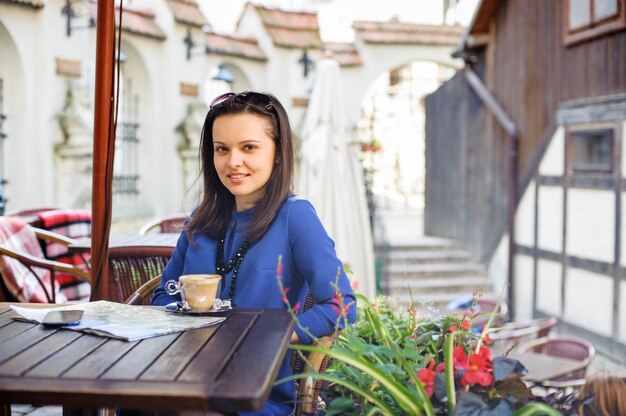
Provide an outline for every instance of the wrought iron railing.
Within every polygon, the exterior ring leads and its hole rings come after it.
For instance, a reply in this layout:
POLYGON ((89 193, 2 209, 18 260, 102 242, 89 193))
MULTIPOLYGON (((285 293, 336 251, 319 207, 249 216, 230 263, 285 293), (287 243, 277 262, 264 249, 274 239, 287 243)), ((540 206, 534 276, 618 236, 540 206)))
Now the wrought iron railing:
POLYGON ((114 195, 123 195, 133 197, 139 194, 139 189, 138 185, 140 176, 138 172, 138 147, 139 141, 138 136, 139 124, 134 122, 119 122, 117 128, 115 165, 112 191, 114 195))
POLYGON ((4 122, 7 118, 7 116, 4 112, 4 84, 3 79, 0 78, 0 216, 4 215, 5 211, 6 203, 6 198, 4 190, 7 181, 4 174, 4 141, 7 136, 4 130, 4 122))

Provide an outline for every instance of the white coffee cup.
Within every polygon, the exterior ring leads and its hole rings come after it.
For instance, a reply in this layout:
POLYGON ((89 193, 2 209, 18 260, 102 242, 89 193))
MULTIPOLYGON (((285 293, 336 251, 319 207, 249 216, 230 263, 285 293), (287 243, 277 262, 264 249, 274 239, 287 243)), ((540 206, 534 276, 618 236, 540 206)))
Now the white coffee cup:
POLYGON ((214 306, 220 281, 222 277, 220 275, 204 274, 191 274, 180 276, 178 281, 174 280, 170 280, 165 283, 165 291, 170 295, 180 293, 185 308, 194 311, 210 310, 214 306))

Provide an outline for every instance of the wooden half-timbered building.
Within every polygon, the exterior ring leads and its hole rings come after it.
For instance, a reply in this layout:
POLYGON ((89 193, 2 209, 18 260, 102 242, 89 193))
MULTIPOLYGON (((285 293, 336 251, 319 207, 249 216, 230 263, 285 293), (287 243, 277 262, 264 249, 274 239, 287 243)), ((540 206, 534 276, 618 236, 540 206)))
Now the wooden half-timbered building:
POLYGON ((626 138, 626 0, 482 0, 456 54, 465 60, 465 68, 426 99, 426 192, 425 231, 429 234, 455 238, 487 264, 497 287, 510 280, 509 299, 516 319, 553 314, 560 319, 560 330, 588 338, 598 349, 626 361, 626 154, 623 143, 626 138))

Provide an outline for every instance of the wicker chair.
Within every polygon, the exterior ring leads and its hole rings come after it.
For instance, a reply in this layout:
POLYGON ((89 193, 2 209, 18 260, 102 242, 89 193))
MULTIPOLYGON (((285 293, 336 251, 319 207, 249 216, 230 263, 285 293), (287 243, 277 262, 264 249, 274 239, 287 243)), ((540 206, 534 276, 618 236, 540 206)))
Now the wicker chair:
POLYGON ((139 233, 142 235, 146 234, 150 232, 169 233, 180 233, 183 228, 184 224, 189 218, 186 214, 182 213, 177 213, 153 220, 145 224, 141 229, 139 233))
POLYGON ((55 277, 55 273, 67 273, 90 282, 90 275, 87 271, 68 264, 49 260, 45 258, 41 249, 40 240, 48 240, 65 245, 73 244, 74 240, 58 234, 32 227, 19 218, 11 217, 0 217, 0 271, 2 275, 2 288, 0 292, 0 300, 11 301, 56 303, 58 290, 55 277))
POLYGON ((584 379, 586 374, 587 368, 595 356, 595 349, 591 343, 581 338, 569 336, 555 336, 553 337, 546 337, 540 338, 520 346, 520 353, 531 351, 538 353, 581 361, 584 365, 582 368, 566 375, 555 378, 553 381, 564 381, 580 379, 584 379))
MULTIPOLYGON (((315 415, 317 412, 317 405, 319 394, 323 384, 322 380, 315 381, 310 377, 305 379, 296 380, 296 408, 293 416, 315 415)), ((292 351, 290 361, 291 370, 293 374, 310 373, 324 373, 330 361, 330 357, 323 353, 315 352, 303 353, 305 359, 304 361, 298 351, 292 351)), ((333 340, 333 336, 324 336, 313 345, 320 347, 327 348, 332 347, 333 340)), ((314 306, 315 302, 310 293, 308 293, 304 303, 303 312, 314 306)))
POLYGON ((39 214, 43 212, 56 210, 60 208, 56 207, 33 207, 31 208, 25 208, 12 210, 5 213, 4 215, 8 217, 17 217, 23 220, 29 224, 36 227, 41 227, 42 223, 39 214))
POLYGON ((493 342, 492 346, 497 351, 503 351, 512 347, 516 344, 521 345, 535 339, 545 337, 558 322, 557 317, 549 317, 520 322, 512 322, 504 325, 496 332, 490 335, 493 342))
MULTIPOLYGON (((167 264, 173 252, 174 247, 156 246, 127 246, 125 247, 113 247, 109 249, 109 256, 108 279, 107 286, 103 292, 106 299, 118 302, 124 302, 128 300, 145 284, 153 281, 156 276, 160 275, 167 264)), ((141 295, 142 303, 149 304, 149 299, 145 295, 141 295)), ((135 300, 133 304, 138 304, 138 300, 135 300)), ((157 286, 155 285, 152 290, 157 286)))

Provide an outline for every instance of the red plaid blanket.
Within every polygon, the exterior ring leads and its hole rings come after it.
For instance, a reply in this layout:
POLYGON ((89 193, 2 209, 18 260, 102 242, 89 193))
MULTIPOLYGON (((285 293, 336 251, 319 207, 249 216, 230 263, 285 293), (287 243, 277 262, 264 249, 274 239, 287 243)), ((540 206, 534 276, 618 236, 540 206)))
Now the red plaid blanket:
MULTIPOLYGON (((48 303, 46 292, 51 295, 52 291, 51 282, 51 274, 48 270, 39 268, 32 268, 37 277, 19 261, 6 256, 0 256, 0 273, 8 290, 21 302, 27 302, 48 303)), ((38 240, 32 229, 22 220, 9 217, 0 217, 0 245, 12 250, 33 255, 40 258, 44 257, 38 240)), ((56 302, 61 303, 67 301, 65 295, 59 292, 59 288, 55 284, 56 302)))
MULTIPOLYGON (((86 210, 72 209, 59 209, 38 213, 42 224, 42 228, 72 238, 91 237, 91 212, 86 210)), ((56 273, 56 282, 60 286, 61 290, 69 300, 88 300, 90 295, 90 284, 75 276, 67 274, 56 273)), ((74 265, 88 270, 88 266, 84 263, 89 259, 87 254, 82 255, 68 253, 67 247, 63 244, 51 242, 47 242, 45 249, 47 258, 57 261, 74 265)))

